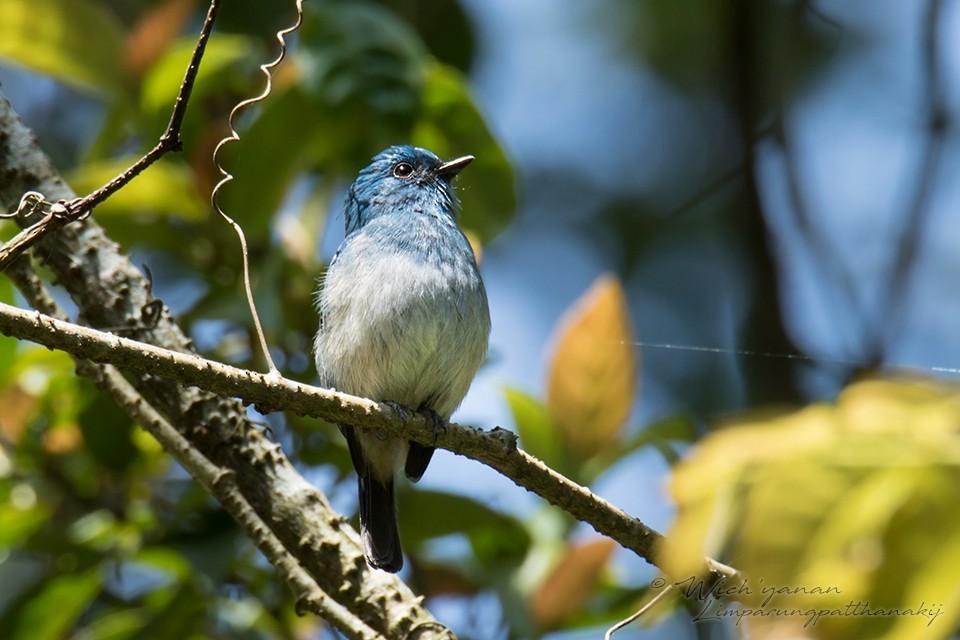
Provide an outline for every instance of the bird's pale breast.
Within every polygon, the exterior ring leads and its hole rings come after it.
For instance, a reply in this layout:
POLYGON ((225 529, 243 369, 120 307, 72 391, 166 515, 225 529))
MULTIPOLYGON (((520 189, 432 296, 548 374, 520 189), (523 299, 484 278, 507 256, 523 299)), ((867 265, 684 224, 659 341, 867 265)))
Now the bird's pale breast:
MULTIPOLYGON (((438 231, 455 235, 455 249, 438 254, 426 246, 415 252, 403 250, 410 238, 395 246, 384 242, 382 234, 360 232, 350 239, 329 271, 321 297, 322 328, 317 337, 317 351, 322 383, 346 392, 375 399, 393 401, 415 408, 428 407, 447 419, 460 403, 485 355, 490 324, 486 296, 469 247, 462 235, 453 228, 438 231), (353 331, 339 331, 337 327, 353 327, 353 331), (340 278, 339 273, 349 273, 349 278, 340 278)), ((419 240, 428 244, 432 239, 429 234, 419 240)))

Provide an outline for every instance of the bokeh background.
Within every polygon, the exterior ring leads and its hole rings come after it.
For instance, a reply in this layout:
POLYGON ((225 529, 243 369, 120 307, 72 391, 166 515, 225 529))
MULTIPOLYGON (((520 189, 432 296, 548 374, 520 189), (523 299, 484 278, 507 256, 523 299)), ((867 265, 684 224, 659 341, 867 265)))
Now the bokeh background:
MULTIPOLYGON (((845 594, 905 606, 914 596, 941 604, 947 613, 928 628, 897 631, 904 617, 852 618, 802 631, 810 637, 950 637, 960 611, 960 595, 949 580, 933 577, 911 548, 960 549, 956 516, 944 516, 957 488, 954 380, 960 372, 960 338, 952 336, 958 310, 960 168, 955 124, 960 57, 960 8, 950 0, 460 0, 312 1, 270 98, 237 119, 243 139, 224 159, 235 179, 221 200, 250 238, 255 292, 274 355, 287 377, 310 382, 315 376, 309 347, 318 322, 311 303, 319 275, 342 239, 342 191, 372 155, 389 144, 413 142, 448 157, 472 152, 478 159, 462 176, 463 223, 480 256, 494 321, 490 355, 455 421, 519 430, 523 446, 661 532, 676 528, 690 548, 772 577, 766 583, 804 586, 844 579, 845 594), (732 451, 761 447, 709 476, 691 451, 712 451, 710 434, 725 425, 764 437, 728 443, 732 451), (721 534, 694 536, 682 517, 722 503, 723 486, 743 498, 721 534), (777 430, 777 424, 812 425, 808 404, 832 412, 813 449, 777 430), (919 448, 903 474, 883 484, 873 472, 899 469, 917 431, 928 433, 934 406, 937 438, 919 448), (851 560, 844 551, 866 541, 879 547, 880 560, 851 560), (603 383, 572 399, 555 392, 566 383, 585 390, 595 373, 603 383), (763 500, 809 506, 792 521, 763 500), (911 376, 857 387, 836 405, 840 391, 862 378, 911 376), (760 558, 749 551, 771 538, 792 541, 760 558), (828 457, 839 449, 869 452, 857 464, 828 457), (878 516, 857 532, 835 533, 869 511, 878 516), (813 571, 814 561, 782 567, 784 557, 837 559, 813 571), (684 488, 684 480, 720 489, 706 497, 684 488), (782 488, 773 498, 755 495, 760 484, 782 488), (778 486, 800 464, 805 473, 778 486), (877 587, 893 579, 901 591, 877 587)), ((74 374, 67 358, 3 338, 0 381, 0 563, 0 627, 18 638, 335 637, 315 620, 295 618, 286 588, 211 501, 114 407, 74 374)), ((441 451, 420 486, 401 495, 401 529, 411 560, 402 575, 462 638, 593 638, 648 597, 658 571, 478 464, 441 451)), ((195 0, 0 0, 0 87, 78 192, 87 193, 120 171, 162 132, 205 8, 195 0)), ((183 155, 163 161, 93 213, 152 276, 155 290, 210 357, 262 370, 241 290, 237 239, 206 203, 218 175, 210 159, 234 103, 261 90, 257 66, 275 55, 274 31, 292 21, 292 4, 243 0, 224 6, 186 118, 183 155)), ((334 428, 286 415, 260 416, 303 470, 347 515, 356 512, 355 483, 344 446, 334 428)), ((729 621, 695 622, 697 605, 661 607, 617 638, 735 637, 745 631, 729 621)), ((753 627, 755 637, 779 637, 783 628, 753 627)), ((4 278, 0 297, 21 302, 4 278)))

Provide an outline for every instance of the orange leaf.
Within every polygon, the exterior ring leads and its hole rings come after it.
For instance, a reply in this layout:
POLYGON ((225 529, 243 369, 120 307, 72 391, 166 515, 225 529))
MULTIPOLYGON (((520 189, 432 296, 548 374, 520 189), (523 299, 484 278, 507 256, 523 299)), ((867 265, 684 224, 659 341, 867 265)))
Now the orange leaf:
POLYGON ((43 433, 42 440, 43 448, 48 452, 52 454, 61 454, 76 450, 81 444, 83 439, 80 429, 74 424, 64 424, 48 429, 43 433))
POLYGON ((135 76, 140 76, 164 53, 174 38, 178 35, 195 8, 196 0, 169 0, 156 5, 146 12, 133 27, 126 41, 125 63, 128 70, 135 76))
POLYGON ((19 442, 26 428, 28 422, 33 416, 38 403, 36 397, 28 393, 18 385, 12 385, 0 392, 0 407, 4 408, 0 416, 0 437, 10 442, 17 443, 19 442))
POLYGON ((560 428, 569 450, 584 461, 605 449, 614 439, 628 416, 634 401, 637 382, 637 361, 626 298, 618 279, 608 274, 600 277, 582 297, 564 314, 558 326, 559 337, 549 371, 547 402, 551 414, 560 428))
POLYGON ((531 614, 541 629, 556 628, 572 615, 579 611, 599 581, 601 574, 617 544, 608 539, 599 539, 576 546, 569 547, 565 555, 550 573, 533 595, 530 604, 531 614))

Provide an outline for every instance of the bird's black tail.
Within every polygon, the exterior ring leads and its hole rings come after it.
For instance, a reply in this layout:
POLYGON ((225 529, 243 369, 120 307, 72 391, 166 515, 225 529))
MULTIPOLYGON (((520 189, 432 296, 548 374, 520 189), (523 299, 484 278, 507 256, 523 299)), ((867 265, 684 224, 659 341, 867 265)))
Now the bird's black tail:
POLYGON ((399 572, 403 565, 403 558, 398 529, 394 487, 394 481, 380 482, 367 473, 359 474, 359 499, 361 534, 364 553, 369 564, 380 569, 393 573, 399 572))

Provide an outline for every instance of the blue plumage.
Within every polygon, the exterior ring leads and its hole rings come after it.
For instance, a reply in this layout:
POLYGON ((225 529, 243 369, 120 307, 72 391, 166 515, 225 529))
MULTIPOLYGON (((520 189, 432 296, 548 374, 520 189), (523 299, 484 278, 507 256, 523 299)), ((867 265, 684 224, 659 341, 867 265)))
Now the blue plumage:
MULTIPOLYGON (((430 151, 409 146, 392 146, 374 157, 349 189, 345 205, 346 238, 329 266, 318 300, 321 326, 315 341, 315 356, 321 384, 356 395, 393 402, 448 419, 464 397, 486 353, 490 324, 486 294, 470 245, 455 222, 459 204, 451 181, 473 158, 469 156, 444 163, 430 151)), ((341 425, 359 478, 360 518, 364 551, 370 565, 392 572, 400 570, 403 561, 396 521, 394 478, 400 468, 414 482, 423 475, 434 449, 393 437, 341 425)))

